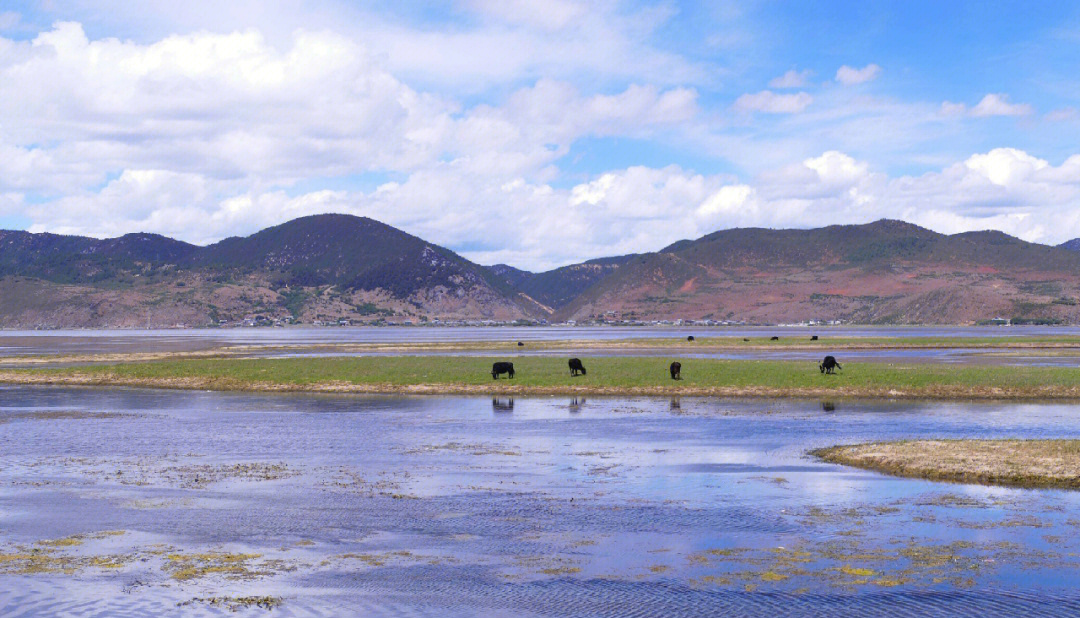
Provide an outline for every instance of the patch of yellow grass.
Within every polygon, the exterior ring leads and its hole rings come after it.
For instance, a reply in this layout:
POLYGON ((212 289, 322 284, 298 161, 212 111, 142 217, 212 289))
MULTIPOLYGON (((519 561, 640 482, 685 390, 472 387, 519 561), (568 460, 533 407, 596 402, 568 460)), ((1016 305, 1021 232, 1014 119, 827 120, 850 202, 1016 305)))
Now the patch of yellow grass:
POLYGON ((839 446, 811 451, 817 456, 828 462, 844 464, 901 476, 947 481, 1038 488, 1057 488, 1080 489, 1080 440, 911 440, 839 446))

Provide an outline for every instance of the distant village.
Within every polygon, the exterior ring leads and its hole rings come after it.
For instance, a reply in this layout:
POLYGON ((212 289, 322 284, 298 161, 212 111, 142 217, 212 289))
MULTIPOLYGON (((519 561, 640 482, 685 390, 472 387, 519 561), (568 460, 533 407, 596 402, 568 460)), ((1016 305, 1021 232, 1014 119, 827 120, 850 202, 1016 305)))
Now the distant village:
MULTIPOLYGON (((264 327, 282 327, 298 325, 322 327, 375 326, 450 327, 545 326, 567 327, 580 326, 620 326, 624 327, 693 326, 711 327, 726 326, 752 326, 758 324, 741 320, 684 319, 662 320, 645 320, 617 319, 609 317, 586 320, 568 320, 564 322, 551 322, 545 319, 519 319, 510 321, 478 319, 456 320, 408 318, 394 319, 381 319, 370 321, 351 320, 347 318, 331 319, 316 319, 309 322, 300 321, 291 316, 274 316, 252 315, 239 320, 221 320, 210 326, 219 328, 264 327)), ((834 326, 843 324, 844 320, 809 320, 803 322, 788 324, 781 324, 778 326, 834 326)), ((176 328, 187 328, 187 325, 177 324, 176 328)))

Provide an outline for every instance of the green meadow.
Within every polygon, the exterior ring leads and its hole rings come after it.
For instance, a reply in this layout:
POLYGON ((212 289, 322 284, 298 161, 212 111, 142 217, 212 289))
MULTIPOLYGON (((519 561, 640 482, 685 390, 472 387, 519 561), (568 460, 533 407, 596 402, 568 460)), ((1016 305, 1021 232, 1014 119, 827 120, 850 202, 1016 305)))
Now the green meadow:
POLYGON ((848 363, 835 375, 822 375, 814 361, 734 360, 581 356, 589 374, 571 378, 565 358, 519 357, 408 356, 386 356, 268 359, 191 359, 0 371, 0 382, 68 384, 103 384, 231 390, 274 390, 461 393, 476 392, 535 394, 569 393, 806 396, 925 397, 958 398, 1080 398, 1080 369, 1056 367, 1024 367, 936 364, 848 363), (490 372, 493 361, 512 360, 516 370, 515 379, 492 379, 490 372), (682 380, 673 381, 667 372, 670 360, 682 361, 682 380))

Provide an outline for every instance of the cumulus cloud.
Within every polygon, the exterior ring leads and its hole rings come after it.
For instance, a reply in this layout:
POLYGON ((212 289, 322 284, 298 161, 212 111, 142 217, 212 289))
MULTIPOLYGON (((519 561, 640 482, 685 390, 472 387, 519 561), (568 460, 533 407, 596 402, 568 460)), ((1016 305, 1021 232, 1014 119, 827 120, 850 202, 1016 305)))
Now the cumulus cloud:
POLYGON ((943 102, 941 106, 941 115, 950 116, 990 117, 995 116, 1026 116, 1033 113, 1033 108, 1027 104, 1011 104, 1007 95, 1003 94, 987 94, 973 108, 961 103, 956 103, 948 101, 943 102))
POLYGON ((1012 104, 1008 102, 1008 96, 1001 94, 987 94, 976 106, 971 109, 971 115, 976 117, 999 116, 1017 116, 1028 115, 1032 113, 1032 107, 1027 104, 1012 104))
POLYGON ((734 103, 734 109, 744 112, 759 112, 775 114, 791 114, 801 112, 812 103, 813 97, 805 92, 801 92, 793 94, 779 94, 765 90, 757 93, 741 95, 734 103))
POLYGON ((237 232, 248 233, 298 216, 327 212, 343 212, 373 217, 430 240, 460 250, 465 256, 483 263, 507 262, 524 268, 543 269, 598 256, 656 250, 680 239, 695 238, 718 229, 749 226, 804 227, 869 221, 884 217, 901 218, 945 233, 994 228, 1034 241, 1057 243, 1080 235, 1080 154, 1055 165, 1017 149, 1003 148, 977 154, 924 175, 892 177, 845 153, 833 150, 746 180, 726 174, 700 174, 675 165, 659 168, 636 166, 606 172, 567 188, 517 177, 497 182, 461 161, 443 163, 369 191, 313 191, 294 195, 282 190, 229 192, 222 181, 156 170, 128 170, 98 191, 22 208, 34 221, 33 229, 111 235, 138 230, 155 231, 204 242, 237 232))
MULTIPOLYGON (((814 226, 900 216, 945 231, 997 227, 1033 240, 1060 240, 1080 234, 1080 154, 1057 165, 1021 150, 957 146, 958 155, 926 154, 934 172, 896 178, 880 170, 882 148, 918 149, 930 132, 962 124, 943 122, 936 104, 910 103, 869 96, 857 89, 827 88, 819 94, 765 90, 740 96, 731 106, 731 121, 707 108, 713 93, 679 83, 678 68, 634 43, 656 25, 622 23, 613 31, 594 24, 595 10, 615 12, 611 4, 553 0, 538 14, 534 5, 478 1, 463 5, 485 28, 388 34, 396 44, 324 29, 300 28, 278 38, 254 29, 198 31, 145 41, 90 38, 78 23, 59 23, 29 40, 0 38, 0 214, 30 221, 32 230, 111 236, 134 231, 152 231, 203 244, 312 213, 343 212, 374 217, 484 262, 543 268, 609 254, 655 250, 671 242, 734 226, 814 226), (430 91, 400 74, 409 61, 385 52, 404 41, 409 52, 451 68, 465 56, 442 58, 457 36, 469 37, 501 76, 518 76, 495 96, 477 99, 430 91), (617 165, 564 172, 577 144, 591 136, 689 148, 745 171, 738 175, 701 173, 680 165, 617 165), (516 57, 510 42, 581 37, 593 29, 605 38, 556 53, 619 55, 592 59, 599 72, 618 60, 645 58, 648 68, 616 74, 624 81, 613 84, 532 75, 535 49, 516 57), (378 179, 379 186, 349 181, 359 176, 378 179)), ((973 107, 953 103, 950 112, 969 116, 1023 109, 1002 95, 990 95, 973 107)), ((841 84, 869 80, 881 70, 874 66, 837 72, 841 84)), ((809 73, 792 71, 772 82, 771 88, 796 87, 809 73)))
POLYGON ((881 67, 876 64, 870 64, 860 69, 858 69, 845 65, 840 67, 837 72, 835 77, 836 81, 844 85, 854 85, 864 83, 875 79, 880 75, 881 67))
POLYGON ((771 80, 768 84, 770 88, 781 89, 800 88, 806 86, 813 71, 808 70, 798 71, 791 69, 786 72, 782 75, 771 80))
POLYGON ((694 89, 633 85, 612 94, 584 96, 568 83, 546 79, 512 93, 503 106, 479 105, 464 111, 457 102, 413 89, 394 77, 358 43, 332 32, 296 32, 285 50, 274 47, 257 31, 176 35, 148 45, 113 39, 90 41, 79 24, 61 23, 27 43, 7 42, 9 50, 0 57, 0 151, 10 163, 0 170, 0 187, 66 192, 102 182, 119 169, 146 167, 266 184, 289 184, 305 178, 346 175, 367 170, 412 171, 451 157, 466 158, 497 173, 535 174, 567 151, 571 142, 585 135, 641 135, 656 127, 685 121, 698 113, 694 89))

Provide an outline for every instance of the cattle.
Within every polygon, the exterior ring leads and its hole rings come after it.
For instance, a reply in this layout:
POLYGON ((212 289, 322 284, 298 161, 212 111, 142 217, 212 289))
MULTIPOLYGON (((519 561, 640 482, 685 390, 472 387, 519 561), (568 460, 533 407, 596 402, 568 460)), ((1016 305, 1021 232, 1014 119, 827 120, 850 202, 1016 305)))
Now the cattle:
POLYGON ((836 369, 842 369, 842 367, 833 356, 829 355, 824 357, 823 361, 819 365, 820 372, 824 374, 833 374, 836 369))
POLYGON ((580 359, 576 358, 571 358, 568 363, 570 371, 571 377, 574 377, 578 375, 586 375, 587 373, 580 359))
POLYGON ((749 342, 751 340, 748 338, 743 338, 744 343, 745 342, 749 342))
POLYGON ((819 339, 820 338, 816 335, 812 335, 810 338, 811 341, 818 341, 819 339))
POLYGON ((695 337, 692 335, 691 335, 687 337, 687 341, 690 342, 691 342, 695 341, 695 337))
POLYGON ((493 379, 498 379, 498 376, 504 373, 508 374, 508 379, 513 379, 515 374, 513 362, 495 362, 493 364, 491 374, 493 379))
POLYGON ((518 341, 517 344, 518 347, 524 347, 525 344, 521 341, 518 341))
POLYGON ((670 370, 671 379, 676 380, 681 380, 681 363, 677 361, 671 363, 669 370, 670 370))
POLYGON ((770 341, 779 341, 779 337, 777 336, 772 336, 770 339, 770 341))

